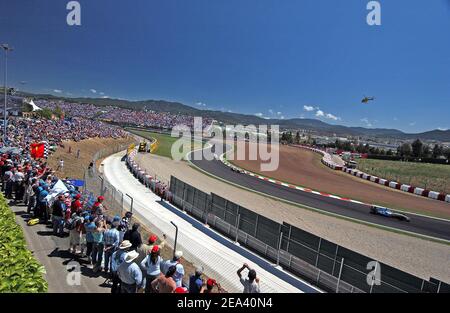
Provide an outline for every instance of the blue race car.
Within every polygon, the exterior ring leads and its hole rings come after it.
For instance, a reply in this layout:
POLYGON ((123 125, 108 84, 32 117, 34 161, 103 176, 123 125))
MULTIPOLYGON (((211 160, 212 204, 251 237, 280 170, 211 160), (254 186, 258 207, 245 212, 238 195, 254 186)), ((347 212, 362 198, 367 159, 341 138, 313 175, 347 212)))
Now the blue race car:
POLYGON ((373 214, 386 217, 391 218, 397 219, 401 221, 410 222, 410 218, 409 217, 405 215, 391 210, 387 208, 376 206, 371 206, 370 213, 373 214))

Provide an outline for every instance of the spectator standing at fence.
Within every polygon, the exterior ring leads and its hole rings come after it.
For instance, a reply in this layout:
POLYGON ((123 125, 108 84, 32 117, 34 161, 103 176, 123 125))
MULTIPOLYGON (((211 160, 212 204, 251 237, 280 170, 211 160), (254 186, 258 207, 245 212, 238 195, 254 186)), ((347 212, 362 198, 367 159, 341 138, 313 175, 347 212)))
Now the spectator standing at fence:
POLYGON ((85 218, 86 241, 86 249, 87 249, 86 253, 88 257, 88 262, 91 263, 92 259, 92 255, 94 240, 93 233, 96 228, 96 226, 93 220, 93 217, 89 215, 88 214, 85 218))
POLYGON ((125 240, 129 240, 131 242, 132 246, 132 250, 137 250, 137 249, 142 243, 141 235, 139 232, 140 223, 135 223, 132 225, 132 229, 127 231, 124 235, 123 239, 125 240))
POLYGON ((100 270, 101 268, 101 264, 103 259, 104 245, 103 237, 105 230, 105 228, 104 221, 100 220, 96 220, 95 224, 95 228, 93 232, 92 231, 93 240, 92 261, 93 267, 93 271, 96 272, 100 270))
POLYGON ((103 215, 103 212, 105 208, 103 204, 104 200, 105 200, 104 196, 99 196, 93 206, 92 210, 92 214, 96 215, 94 216, 99 216, 103 215))
POLYGON ((104 232, 104 252, 105 256, 104 269, 107 274, 110 268, 111 258, 112 254, 115 252, 119 245, 119 233, 117 229, 117 224, 114 222, 120 221, 120 217, 119 216, 115 216, 111 225, 111 228, 104 232))
POLYGON ((52 214, 53 234, 56 236, 63 236, 64 232, 64 217, 66 208, 65 206, 64 199, 65 201, 65 196, 61 194, 58 197, 54 202, 52 206, 52 214))
POLYGON ((71 211, 76 213, 79 214, 81 213, 82 209, 82 204, 80 200, 81 196, 80 194, 76 194, 73 201, 71 203, 71 211))
POLYGON ((181 263, 181 258, 183 254, 182 251, 176 251, 173 258, 164 262, 162 269, 163 274, 168 271, 168 270, 171 266, 175 266, 176 270, 176 271, 173 275, 173 279, 175 280, 176 284, 177 287, 181 287, 184 274, 184 268, 182 264, 181 263))
POLYGON ((111 261, 111 268, 112 280, 111 293, 120 293, 120 284, 121 282, 117 272, 118 271, 118 267, 124 262, 126 254, 130 251, 131 245, 131 243, 127 240, 123 240, 125 241, 122 241, 117 250, 112 254, 111 261))
POLYGON ((125 256, 125 260, 118 268, 118 275, 121 281, 121 293, 136 293, 141 286, 142 282, 142 273, 138 265, 133 261, 138 257, 138 253, 134 250, 129 251, 125 256))
POLYGON ((254 269, 251 269, 247 263, 244 263, 242 267, 237 271, 237 275, 239 276, 241 284, 245 287, 244 288, 243 293, 260 293, 260 289, 259 280, 254 269), (242 272, 245 268, 249 270, 248 274, 248 278, 243 278, 242 276, 242 272))
POLYGON ((173 278, 174 273, 175 274, 176 270, 176 266, 170 266, 167 271, 165 275, 161 275, 151 283, 152 289, 157 293, 173 293, 177 287, 176 284, 175 280, 173 278))
POLYGON ((143 243, 138 247, 137 251, 139 254, 139 256, 136 263, 140 264, 145 257, 149 254, 150 254, 154 246, 158 246, 159 250, 163 249, 166 243, 166 236, 167 235, 163 234, 163 240, 157 245, 156 243, 158 239, 159 238, 155 235, 150 235, 148 239, 147 244, 143 243))
POLYGON ((132 216, 132 213, 127 211, 120 222, 118 229, 120 234, 120 241, 122 241, 124 236, 125 232, 127 232, 129 228, 129 224, 131 220, 132 216))
POLYGON ((154 245, 150 253, 144 259, 140 264, 144 270, 146 274, 146 278, 145 293, 153 293, 154 291, 152 287, 151 283, 161 275, 161 264, 163 263, 163 259, 160 255, 160 250, 158 245, 154 245))
POLYGON ((201 289, 203 285, 203 280, 201 276, 202 276, 203 272, 203 267, 201 266, 197 266, 195 270, 195 273, 192 275, 191 276, 189 280, 189 293, 200 293, 201 289))

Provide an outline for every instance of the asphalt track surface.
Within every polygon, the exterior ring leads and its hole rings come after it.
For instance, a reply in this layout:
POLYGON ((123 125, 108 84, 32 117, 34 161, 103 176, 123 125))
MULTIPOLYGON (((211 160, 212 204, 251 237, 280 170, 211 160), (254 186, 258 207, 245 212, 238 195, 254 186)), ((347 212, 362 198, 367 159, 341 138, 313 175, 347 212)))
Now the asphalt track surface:
POLYGON ((381 216, 374 215, 369 213, 370 208, 366 205, 354 203, 313 194, 279 185, 244 174, 240 174, 233 171, 219 160, 191 160, 192 163, 199 168, 210 174, 221 178, 230 182, 255 191, 285 200, 317 209, 361 221, 399 230, 450 241, 450 221, 443 220, 412 214, 402 213, 410 218, 410 222, 406 222, 381 216))

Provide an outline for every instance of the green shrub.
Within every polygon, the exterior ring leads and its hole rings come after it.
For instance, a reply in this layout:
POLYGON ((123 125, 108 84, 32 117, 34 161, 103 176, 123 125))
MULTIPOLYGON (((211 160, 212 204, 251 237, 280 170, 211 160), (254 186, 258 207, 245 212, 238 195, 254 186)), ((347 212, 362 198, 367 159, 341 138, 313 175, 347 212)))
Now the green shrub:
POLYGON ((47 282, 43 279, 44 268, 33 256, 31 252, 27 248, 22 229, 15 221, 15 217, 13 212, 9 207, 4 196, 0 192, 0 292, 20 292, 24 293, 39 292, 46 292, 48 287, 47 282))

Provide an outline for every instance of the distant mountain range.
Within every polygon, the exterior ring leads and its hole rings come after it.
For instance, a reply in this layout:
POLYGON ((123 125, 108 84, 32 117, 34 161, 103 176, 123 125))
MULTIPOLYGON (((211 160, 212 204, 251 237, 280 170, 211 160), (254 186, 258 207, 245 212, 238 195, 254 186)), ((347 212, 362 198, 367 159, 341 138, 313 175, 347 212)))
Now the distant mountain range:
POLYGON ((433 140, 443 142, 450 142, 450 130, 433 130, 421 133, 409 134, 395 129, 351 127, 329 124, 316 119, 302 119, 298 118, 290 119, 265 119, 257 116, 244 114, 209 110, 203 110, 180 103, 161 100, 153 100, 131 101, 119 99, 101 98, 70 98, 51 95, 36 94, 21 92, 20 95, 30 97, 37 99, 63 99, 69 101, 83 103, 88 103, 100 106, 105 106, 110 105, 129 109, 142 110, 146 109, 158 112, 169 112, 175 114, 183 114, 195 116, 209 117, 223 123, 232 125, 241 124, 245 125, 252 124, 256 125, 267 124, 278 124, 282 130, 296 130, 301 129, 313 131, 325 135, 350 136, 363 136, 378 137, 409 140, 413 140, 418 138, 422 140, 433 140))

